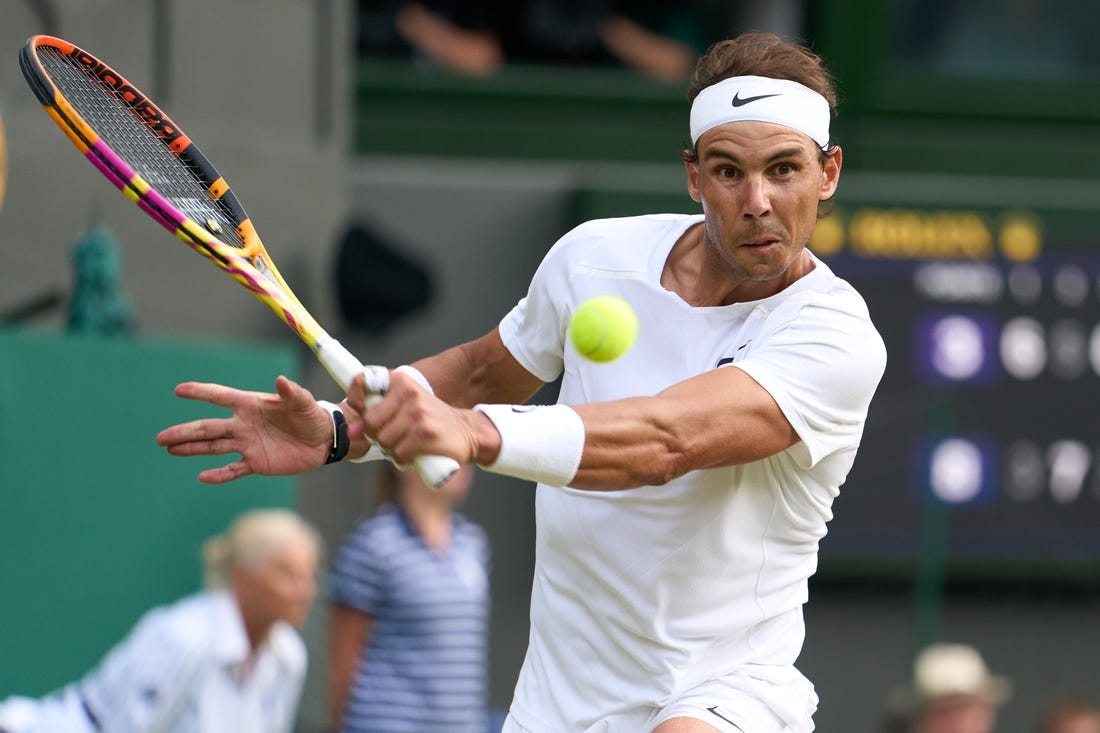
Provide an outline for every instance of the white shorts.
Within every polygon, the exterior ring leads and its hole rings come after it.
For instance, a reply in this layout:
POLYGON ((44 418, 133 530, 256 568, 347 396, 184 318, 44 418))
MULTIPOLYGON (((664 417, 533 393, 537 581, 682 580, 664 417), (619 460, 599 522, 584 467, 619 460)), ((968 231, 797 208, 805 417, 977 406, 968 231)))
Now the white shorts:
MULTIPOLYGON (((723 733, 810 733, 813 729, 812 716, 818 701, 812 686, 793 666, 780 668, 749 665, 725 677, 705 682, 684 692, 661 707, 638 708, 605 718, 581 731, 562 731, 554 733, 649 733, 662 722, 679 717, 691 718, 707 723, 723 733)), ((545 733, 538 728, 531 729, 521 726, 509 714, 501 733, 545 733)))

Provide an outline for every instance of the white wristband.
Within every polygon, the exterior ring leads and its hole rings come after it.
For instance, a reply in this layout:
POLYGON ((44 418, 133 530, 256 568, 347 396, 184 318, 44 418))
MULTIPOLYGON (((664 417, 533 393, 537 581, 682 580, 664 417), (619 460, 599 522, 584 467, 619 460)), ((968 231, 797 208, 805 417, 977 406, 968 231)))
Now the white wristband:
POLYGON ((473 408, 488 416, 501 435, 501 447, 496 460, 490 465, 481 467, 487 471, 542 483, 552 486, 566 486, 573 480, 580 465, 585 442, 585 426, 577 412, 565 405, 541 406, 490 405, 480 404, 473 408))

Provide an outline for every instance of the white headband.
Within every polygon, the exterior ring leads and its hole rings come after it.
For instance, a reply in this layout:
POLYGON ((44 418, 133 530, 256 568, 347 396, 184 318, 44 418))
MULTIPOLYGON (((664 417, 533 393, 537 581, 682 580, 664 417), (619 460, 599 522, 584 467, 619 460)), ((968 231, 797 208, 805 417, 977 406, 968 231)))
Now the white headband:
POLYGON ((824 96, 795 81, 754 76, 740 76, 725 79, 701 91, 693 101, 690 117, 690 128, 693 145, 706 131, 723 124, 740 121, 763 121, 787 126, 808 135, 823 149, 829 145, 830 106, 824 96))

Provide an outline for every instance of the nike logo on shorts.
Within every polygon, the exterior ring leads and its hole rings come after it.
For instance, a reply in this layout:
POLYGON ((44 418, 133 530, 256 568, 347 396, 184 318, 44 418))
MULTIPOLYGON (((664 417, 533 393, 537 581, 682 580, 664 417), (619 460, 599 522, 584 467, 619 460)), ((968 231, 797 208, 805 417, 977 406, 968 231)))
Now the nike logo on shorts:
MULTIPOLYGON (((738 725, 721 714, 718 710, 718 706, 713 706, 705 709, 712 714, 729 724, 735 727, 739 732, 744 730, 738 725)), ((773 94, 768 96, 774 96, 773 94)))

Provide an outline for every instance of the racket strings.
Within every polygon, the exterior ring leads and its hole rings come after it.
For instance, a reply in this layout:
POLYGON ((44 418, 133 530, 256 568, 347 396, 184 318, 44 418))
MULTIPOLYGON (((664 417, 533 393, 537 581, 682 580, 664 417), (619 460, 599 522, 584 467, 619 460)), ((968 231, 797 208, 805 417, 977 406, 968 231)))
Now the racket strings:
POLYGON ((140 104, 146 101, 139 91, 137 100, 127 100, 116 89, 83 66, 57 50, 47 47, 38 50, 39 58, 54 84, 73 108, 112 150, 152 187, 189 218, 205 225, 212 234, 227 244, 240 248, 246 246, 237 227, 238 221, 229 208, 209 194, 207 178, 199 168, 171 150, 167 144, 136 110, 134 102, 140 104))

